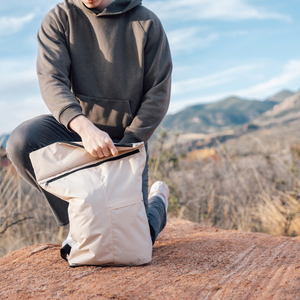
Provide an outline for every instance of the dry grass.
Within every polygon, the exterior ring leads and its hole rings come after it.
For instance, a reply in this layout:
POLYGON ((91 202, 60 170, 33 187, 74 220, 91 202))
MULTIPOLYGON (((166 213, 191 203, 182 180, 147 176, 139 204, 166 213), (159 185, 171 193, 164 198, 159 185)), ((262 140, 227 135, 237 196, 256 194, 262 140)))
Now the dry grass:
POLYGON ((61 242, 63 238, 67 235, 67 229, 60 229, 57 225, 53 217, 49 206, 40 194, 34 189, 24 182, 11 166, 0 169, 0 257, 11 251, 33 244, 49 242, 61 242))
POLYGON ((226 144, 220 144, 212 151, 213 155, 202 159, 191 155, 183 156, 176 154, 176 148, 172 147, 161 151, 162 146, 152 149, 154 157, 150 164, 150 178, 154 180, 163 179, 169 184, 171 193, 169 214, 180 218, 184 218, 209 225, 229 229, 287 235, 300 235, 300 229, 300 180, 299 167, 300 147, 282 144, 282 149, 279 151, 263 143, 260 139, 254 138, 243 146, 249 147, 248 152, 243 148, 243 154, 239 155, 234 147, 229 151, 226 144), (157 166, 158 157, 160 162, 157 173, 153 171, 154 160, 157 166))

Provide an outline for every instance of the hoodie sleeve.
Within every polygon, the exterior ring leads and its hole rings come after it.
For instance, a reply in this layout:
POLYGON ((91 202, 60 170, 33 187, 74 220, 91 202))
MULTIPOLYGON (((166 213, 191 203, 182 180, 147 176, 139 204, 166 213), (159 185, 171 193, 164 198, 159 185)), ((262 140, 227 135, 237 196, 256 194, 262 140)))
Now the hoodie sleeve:
POLYGON ((38 33, 38 46, 37 71, 41 93, 44 101, 52 114, 59 122, 68 128, 68 125, 71 120, 82 113, 81 106, 71 91, 70 72, 71 62, 68 49, 67 41, 65 37, 65 29, 60 22, 57 21, 56 15, 53 10, 45 16, 38 33))
POLYGON ((170 98, 172 63, 169 46, 166 35, 160 22, 157 17, 152 20, 150 27, 145 32, 147 38, 144 50, 144 85, 143 83, 144 94, 141 100, 141 105, 130 126, 125 129, 124 140, 133 135, 139 140, 146 142, 150 137, 163 119, 168 109, 170 98))

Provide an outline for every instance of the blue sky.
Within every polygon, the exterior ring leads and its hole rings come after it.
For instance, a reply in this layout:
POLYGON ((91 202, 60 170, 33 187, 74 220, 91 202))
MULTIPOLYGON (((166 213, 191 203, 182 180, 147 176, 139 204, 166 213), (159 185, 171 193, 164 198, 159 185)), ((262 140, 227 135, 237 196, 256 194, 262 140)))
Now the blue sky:
MULTIPOLYGON (((251 99, 264 99, 284 88, 297 92, 300 87, 300 45, 299 41, 300 23, 300 0, 146 0, 142 3, 155 12, 160 18, 169 38, 174 64, 172 95, 169 113, 174 113, 189 105, 216 101, 231 95, 235 95, 251 99)), ((43 17, 59 1, 49 0, 45 1, 31 0, 12 0, 1 3, 0 14, 0 133, 8 133, 22 121, 48 111, 41 98, 35 71, 35 65, 37 49, 36 34, 43 17)))

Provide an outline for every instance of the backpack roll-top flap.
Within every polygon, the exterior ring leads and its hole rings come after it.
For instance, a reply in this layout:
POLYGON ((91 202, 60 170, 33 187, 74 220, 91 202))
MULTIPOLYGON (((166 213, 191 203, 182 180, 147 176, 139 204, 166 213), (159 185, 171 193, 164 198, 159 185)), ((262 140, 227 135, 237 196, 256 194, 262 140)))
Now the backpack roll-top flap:
MULTIPOLYGON (((63 174, 71 170, 85 166, 91 164, 103 161, 108 160, 115 157, 111 155, 107 157, 103 158, 97 158, 89 154, 84 148, 81 142, 57 142, 37 150, 30 153, 30 157, 35 173, 36 178, 39 183, 52 178, 63 174)), ((143 142, 139 143, 131 144, 126 144, 126 146, 117 146, 119 152, 117 157, 136 150, 143 147, 143 142)))

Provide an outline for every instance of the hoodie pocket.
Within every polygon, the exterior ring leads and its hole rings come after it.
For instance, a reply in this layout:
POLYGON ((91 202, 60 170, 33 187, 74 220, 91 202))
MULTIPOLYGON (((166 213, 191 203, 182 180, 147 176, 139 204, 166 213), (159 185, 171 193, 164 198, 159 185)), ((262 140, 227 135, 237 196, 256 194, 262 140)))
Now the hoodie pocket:
POLYGON ((108 133, 110 137, 115 138, 123 138, 125 128, 129 126, 133 119, 130 106, 129 100, 107 99, 82 95, 76 95, 76 97, 80 103, 84 115, 100 129, 108 133))

